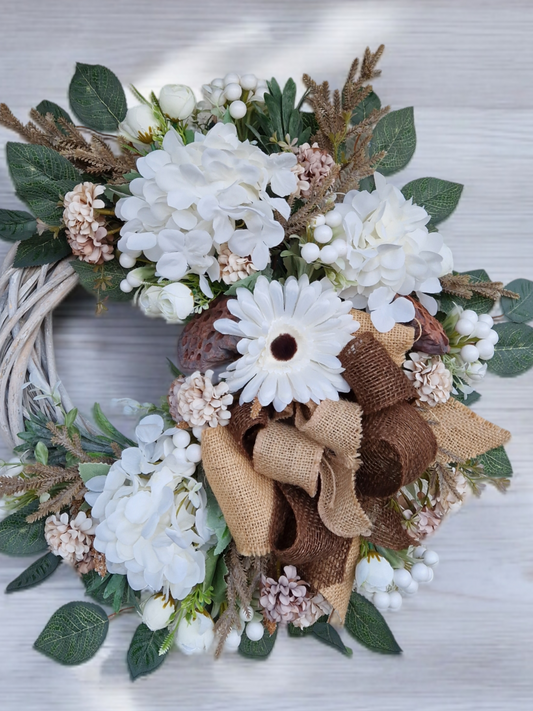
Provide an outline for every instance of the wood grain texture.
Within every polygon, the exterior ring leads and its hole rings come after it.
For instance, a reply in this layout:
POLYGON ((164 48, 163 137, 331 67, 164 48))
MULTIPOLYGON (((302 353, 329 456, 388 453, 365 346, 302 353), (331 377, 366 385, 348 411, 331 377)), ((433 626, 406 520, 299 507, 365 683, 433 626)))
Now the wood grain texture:
MULTIPOLYGON (((339 85, 353 55, 382 41, 388 45, 376 91, 395 108, 414 104, 419 148, 407 169, 393 179, 399 186, 416 177, 430 175, 466 183, 460 207, 442 229, 460 269, 484 267, 492 277, 505 281, 533 274, 533 93, 530 89, 533 65, 533 5, 527 0, 383 0, 379 3, 360 0, 282 0, 217 2, 213 0, 106 1, 3 0, 0 33, 0 97, 21 117, 44 97, 66 106, 65 94, 76 60, 110 66, 125 83, 133 82, 140 88, 156 88, 170 81, 196 85, 231 70, 252 71, 261 76, 299 77, 304 70, 339 85)), ((405 602, 403 611, 387 618, 405 652, 401 659, 373 655, 355 645, 351 661, 310 639, 290 640, 281 635, 269 662, 260 664, 229 655, 218 662, 173 654, 157 674, 132 685, 127 676, 125 653, 137 621, 132 616, 113 622, 106 644, 94 660, 78 668, 60 668, 31 649, 32 643, 58 605, 83 597, 82 586, 65 565, 41 588, 0 598, 2 709, 57 709, 138 711, 142 709, 225 710, 304 708, 308 710, 378 709, 384 711, 426 708, 436 711, 526 711, 533 698, 532 612, 533 570, 531 514, 533 502, 531 410, 533 374, 512 381, 487 376, 476 411, 513 431, 509 453, 515 469, 514 485, 506 497, 489 490, 481 500, 474 500, 436 534, 433 545, 442 558, 433 584, 405 602)), ((146 319, 128 305, 113 306, 105 317, 96 320, 90 298, 77 291, 56 312, 58 367, 75 403, 85 412, 96 399, 107 408, 111 398, 129 396, 150 401, 164 393, 169 380, 164 356, 173 356, 176 338, 172 328, 146 319)), ((0 164, 0 205, 18 208, 3 160, 0 164)), ((0 582, 4 586, 22 570, 25 560, 1 558, 0 582)), ((1 147, 13 137, 0 130, 1 147)))

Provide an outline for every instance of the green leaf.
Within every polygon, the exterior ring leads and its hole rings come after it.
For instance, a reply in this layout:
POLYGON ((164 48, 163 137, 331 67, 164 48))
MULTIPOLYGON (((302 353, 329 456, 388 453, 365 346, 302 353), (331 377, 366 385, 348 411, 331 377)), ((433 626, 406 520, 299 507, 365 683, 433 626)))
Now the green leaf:
POLYGON ((92 411, 94 420, 99 429, 106 435, 120 446, 124 448, 133 447, 137 446, 135 442, 125 436, 116 429, 104 414, 99 404, 95 403, 92 411))
POLYGON ((11 176, 17 190, 23 185, 27 184, 58 182, 64 184, 71 184, 72 188, 80 182, 80 174, 70 162, 54 150, 44 146, 34 145, 12 142, 7 142, 6 147, 6 156, 11 176))
POLYGON ((167 628, 153 632, 144 624, 140 624, 137 628, 132 639, 127 655, 127 661, 132 681, 133 680, 152 673, 163 664, 167 655, 159 655, 159 650, 165 639, 167 632, 167 628))
POLYGON ((124 120, 127 110, 126 98, 122 85, 114 73, 102 66, 77 63, 76 70, 69 87, 69 99, 73 111, 85 126, 98 131, 112 131, 117 129, 120 122, 124 120))
POLYGON ((273 634, 271 636, 266 629, 262 639, 256 642, 249 640, 245 633, 242 635, 240 644, 238 650, 240 654, 246 657, 256 659, 266 659, 270 654, 274 646, 278 631, 277 627, 273 634))
POLYGON ((170 371, 174 378, 175 378, 179 377, 183 375, 176 365, 167 357, 167 363, 169 367, 170 371))
POLYGON ((85 602, 69 602, 54 613, 34 644, 36 650, 65 665, 77 665, 85 662, 94 656, 105 640, 109 625, 109 621, 107 615, 102 608, 94 604, 85 602))
POLYGON ((413 202, 420 206, 425 208, 428 213, 431 217, 431 224, 436 225, 449 217, 456 208, 462 193, 463 185, 461 184, 430 177, 410 181, 400 190, 406 199, 413 198, 413 202))
POLYGON ((512 299, 504 296, 500 299, 503 312, 510 320, 516 323, 523 323, 533 319, 533 281, 525 279, 515 279, 505 286, 505 289, 519 294, 519 299, 512 299))
POLYGON ((202 589, 205 593, 212 585, 213 580, 215 574, 219 556, 215 554, 214 549, 212 548, 206 552, 205 559, 205 573, 204 580, 202 585, 202 589))
POLYGON ((66 414, 64 423, 67 428, 72 427, 74 424, 77 418, 78 414, 78 410, 77 408, 73 408, 66 414))
POLYGON ((121 266, 117 259, 115 259, 101 265, 95 266, 83 261, 76 261, 72 262, 72 266, 79 276, 80 283, 85 289, 99 300, 107 298, 111 301, 120 302, 129 301, 134 297, 134 292, 128 293, 121 291, 120 286, 120 282, 127 277, 128 270, 121 266))
POLYGON ((38 585, 51 576, 62 562, 61 558, 49 552, 33 563, 6 587, 6 593, 10 593, 29 588, 38 585))
POLYGON ((45 116, 50 113, 56 120, 55 122, 57 127, 65 136, 67 133, 63 127, 57 122, 57 119, 61 118, 71 124, 74 124, 69 114, 61 107, 53 102, 47 100, 43 100, 36 106, 36 110, 42 115, 45 116))
POLYGON ((226 594, 227 586, 226 577, 228 573, 228 569, 223 556, 219 556, 217 565, 212 583, 213 590, 212 599, 214 605, 221 605, 226 599, 226 594))
POLYGON ((205 487, 207 498, 207 513, 206 520, 207 526, 213 530, 217 540, 217 544, 214 550, 214 554, 218 555, 224 551, 231 541, 231 534, 225 520, 221 509, 214 494, 209 486, 205 487))
MULTIPOLYGON (((467 299, 451 295, 442 292, 439 297, 441 311, 448 313, 457 305, 461 306, 466 309, 474 310, 478 314, 490 313, 495 303, 492 299, 475 294, 471 299, 467 299)), ((480 282, 485 282, 490 281, 490 277, 484 269, 474 270, 466 272, 454 272, 454 274, 467 274, 471 277, 470 282, 474 284, 480 282)))
POLYGON ((57 238, 51 231, 46 231, 40 236, 37 235, 21 243, 18 247, 14 262, 15 268, 23 268, 42 265, 56 262, 73 253, 68 243, 64 232, 60 233, 57 238))
POLYGON ((91 479, 98 476, 106 476, 108 473, 111 465, 102 463, 79 463, 79 472, 82 479, 85 483, 91 479))
POLYGON ((360 123, 365 119, 369 117, 372 112, 381 108, 381 101, 375 92, 371 91, 365 99, 356 106, 352 114, 351 121, 352 125, 356 125, 360 123))
POLYGON ((456 399, 463 404, 467 406, 470 406, 479 400, 481 396, 478 392, 474 391, 466 396, 460 391, 456 394, 450 395, 455 399, 456 399))
POLYGON ((37 181, 35 182, 24 182, 17 190, 17 195, 29 208, 35 216, 39 218, 48 225, 58 227, 62 224, 64 208, 63 205, 64 197, 74 186, 73 181, 61 181, 51 182, 37 181))
POLYGON ((375 127, 372 139, 370 153, 374 155, 382 151, 386 151, 386 155, 375 167, 377 171, 387 176, 393 174, 406 167, 413 155, 416 147, 416 134, 415 130, 413 108, 409 107, 386 114, 375 127))
POLYGON ((358 191, 362 191, 373 192, 375 189, 375 181, 373 175, 367 177, 362 179, 359 183, 358 191))
POLYGON ((4 519, 0 524, 0 552, 8 555, 17 556, 27 556, 36 554, 42 552, 48 548, 44 535, 45 517, 33 523, 27 523, 26 518, 30 515, 35 513, 39 506, 39 501, 35 500, 4 519))
POLYGON ((483 465, 485 476, 492 478, 508 478, 512 477, 513 471, 511 463, 503 446, 500 446, 489 451, 479 457, 478 458, 478 463, 483 465))
POLYGON ((273 272, 271 267, 267 267, 263 270, 252 274, 231 285, 225 293, 226 296, 235 296, 238 288, 245 288, 253 292, 257 280, 261 275, 266 276, 269 281, 272 279, 273 272))
POLYGON ((94 600, 100 604, 112 606, 116 612, 122 607, 136 604, 136 595, 127 582, 126 576, 117 574, 106 574, 103 578, 95 571, 90 571, 89 573, 82 575, 82 581, 86 589, 86 593, 94 600))
POLYGON ((360 594, 353 592, 348 607, 345 623, 346 630, 360 643, 373 651, 390 654, 398 654, 402 651, 381 614, 372 603, 360 594))
POLYGON ((320 641, 336 649, 346 656, 352 656, 352 650, 344 645, 344 644, 336 629, 326 621, 321 621, 319 620, 309 628, 311 630, 311 634, 320 641))
MULTIPOLYGON (((281 109, 283 125, 288 128, 295 108, 296 92, 296 85, 293 79, 289 78, 286 83, 283 90, 281 102, 281 109)), ((298 116, 298 111, 296 115, 298 116)))
POLYGON ((48 463, 49 453, 47 448, 43 441, 39 441, 36 446, 34 450, 34 456, 37 462, 42 463, 45 467, 48 463))
POLYGON ((27 240, 35 234, 37 229, 37 223, 35 218, 30 214, 24 211, 14 210, 0 209, 0 238, 7 241, 12 242, 27 240))
POLYGON ((504 377, 512 377, 525 372, 533 366, 533 328, 523 323, 517 323, 509 322, 495 325, 494 329, 499 337, 499 341, 494 345, 495 351, 493 358, 487 362, 489 371, 504 377))

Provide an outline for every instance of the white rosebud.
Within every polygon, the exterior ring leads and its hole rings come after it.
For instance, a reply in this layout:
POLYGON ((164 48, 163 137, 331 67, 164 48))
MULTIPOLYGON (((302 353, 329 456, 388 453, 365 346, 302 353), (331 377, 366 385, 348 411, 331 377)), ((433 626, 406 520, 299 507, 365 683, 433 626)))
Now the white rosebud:
POLYGON ((139 296, 138 303, 142 311, 149 317, 163 317, 168 323, 179 324, 193 311, 194 305, 194 299, 191 290, 183 284, 176 282, 163 287, 155 286, 151 286, 143 290, 139 296))
POLYGON ((194 620, 188 621, 184 617, 179 623, 175 640, 176 645, 184 654, 189 655, 201 654, 206 652, 210 649, 215 637, 214 624, 211 618, 203 614, 199 613, 194 620))
POLYGON ((142 617, 143 622, 150 630, 155 631, 165 628, 169 625, 171 617, 175 610, 175 606, 170 600, 166 600, 163 595, 159 594, 149 598, 144 605, 142 617))
POLYGON ((386 591, 388 587, 392 584, 394 576, 394 571, 391 565, 385 558, 375 555, 371 555, 360 560, 356 568, 356 581, 358 589, 362 589, 368 592, 373 592, 386 591))
POLYGON ((153 112, 151 107, 145 104, 142 104, 128 109, 125 119, 119 125, 119 132, 127 138, 135 142, 139 142, 150 144, 153 140, 153 136, 160 128, 158 121, 153 112))
POLYGON ((189 117, 192 113, 196 105, 196 100, 192 90, 189 86, 174 84, 164 85, 159 96, 159 104, 163 113, 171 119, 178 120, 183 120, 189 117))

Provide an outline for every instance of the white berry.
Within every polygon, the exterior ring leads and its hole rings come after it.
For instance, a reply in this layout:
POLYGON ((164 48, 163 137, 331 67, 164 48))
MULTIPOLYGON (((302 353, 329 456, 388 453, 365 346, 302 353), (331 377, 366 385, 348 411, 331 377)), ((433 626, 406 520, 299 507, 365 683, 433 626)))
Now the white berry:
POLYGON ((302 246, 301 251, 301 255, 304 260, 309 264, 317 260, 320 254, 320 249, 318 245, 314 243, 307 243, 302 246))
POLYGON ((469 363, 473 363, 479 359, 479 352, 477 347, 473 345, 465 345, 460 352, 461 357, 465 362, 469 363))
POLYGON ((211 82, 211 86, 214 87, 222 89, 224 88, 224 79, 222 78, 216 78, 211 82))
POLYGON ((486 360, 490 360, 494 355, 494 345, 488 340, 481 340, 477 342, 476 346, 478 350, 479 354, 479 358, 486 360))
POLYGON ((242 87, 236 83, 232 83, 227 85, 224 89, 224 93, 228 101, 235 101, 241 98, 242 92, 242 87))
POLYGON ((478 314, 474 311, 470 309, 469 309, 462 311, 461 318, 465 318, 474 322, 475 324, 478 320, 478 314))
POLYGON ((401 595, 398 591, 392 591, 389 595, 389 610, 393 611, 397 611, 401 608, 403 603, 403 599, 401 595))
POLYGON ((426 552, 426 548, 423 546, 419 546, 417 547, 416 547, 413 553, 414 557, 417 558, 422 558, 426 552))
POLYGON ((173 443, 176 448, 185 449, 190 443, 190 435, 187 431, 179 429, 172 437, 173 443))
POLYGON ((130 254, 122 253, 119 258, 119 262, 121 266, 127 269, 130 269, 135 266, 136 262, 136 259, 132 256, 130 254))
POLYGON ((186 454, 187 460, 193 463, 197 463, 200 462, 202 457, 201 452, 201 446, 197 444, 190 444, 186 449, 186 454))
POLYGON ((336 249, 331 245, 327 245, 320 250, 320 260, 325 264, 331 264, 335 262, 338 256, 336 249))
POLYGON ((235 652, 238 650, 241 640, 241 634, 237 630, 233 629, 229 633, 224 642, 224 650, 228 652, 235 652))
POLYGON ((233 72, 227 74, 226 75, 223 80, 224 87, 226 87, 230 84, 237 83, 237 85, 240 81, 240 78, 238 74, 233 72))
POLYGON ((400 569, 395 569, 394 574, 394 582, 397 586, 397 587, 405 589, 410 585, 412 581, 412 577, 410 573, 407 569, 403 568, 398 568, 400 569))
POLYGON ((461 317, 458 321, 455 327, 456 332, 463 336, 467 336, 471 334, 474 330, 477 325, 472 321, 463 317, 461 317))
POLYGON ((129 283, 127 279, 125 279, 120 282, 120 290, 125 293, 129 293, 133 290, 133 286, 129 283))
POLYGON ((473 333, 474 336, 480 339, 484 339, 488 336, 492 329, 488 324, 482 321, 478 321, 474 328, 473 333))
POLYGON ((413 580, 412 581, 409 586, 405 589, 405 593, 409 595, 414 595, 418 591, 419 585, 417 581, 413 580))
POLYGON ((342 224, 343 218, 341 212, 336 210, 332 210, 326 214, 325 218, 326 224, 332 228, 338 227, 342 224))
POLYGON ((211 97, 210 97, 212 104, 216 106, 220 106, 221 104, 225 103, 225 95, 223 90, 219 88, 215 88, 211 93, 211 97))
POLYGON ((390 604, 390 595, 386 592, 376 592, 373 597, 373 602, 375 606, 378 610, 383 610, 383 611, 388 609, 390 604))
POLYGON ((429 574, 428 578, 426 581, 426 583, 430 583, 433 581, 434 577, 434 572, 432 568, 428 568, 429 574))
POLYGON ((126 279, 131 286, 133 288, 137 288, 141 286, 143 282, 133 271, 131 272, 130 272, 126 275, 126 279))
POLYGON ((326 219, 324 215, 323 214, 319 214, 314 217, 313 222, 314 223, 312 223, 315 228, 326 224, 326 219))
POLYGON ((319 226, 315 228, 314 233, 314 238, 318 243, 323 244, 330 242, 333 235, 332 228, 325 224, 319 226))
POLYGON ((253 91, 257 86, 258 82, 257 77, 253 74, 246 74, 241 77, 240 82, 241 86, 244 90, 253 91))
POLYGON ((491 327, 493 326, 494 322, 493 318, 488 314, 481 314, 479 317, 479 321, 485 323, 491 327))
POLYGON ((439 561, 439 556, 436 552, 431 550, 427 550, 423 557, 424 563, 428 566, 432 567, 438 565, 439 561))
POLYGON ((335 240, 331 243, 333 247, 334 247, 336 251, 338 256, 342 257, 346 255, 347 251, 347 244, 345 240, 340 238, 335 240))
POLYGON ((245 633, 249 640, 256 642, 261 640, 264 635, 265 629, 262 623, 257 621, 252 621, 246 625, 245 633))
POLYGON ((239 100, 238 101, 234 101, 230 104, 229 111, 231 117, 237 120, 241 119, 245 116, 247 112, 247 108, 245 103, 239 100))
POLYGON ((429 576, 429 568, 423 563, 416 563, 411 569, 411 574, 413 579, 418 583, 423 583, 427 581, 429 576))
POLYGON ((240 607, 239 612, 239 616, 242 621, 247 622, 251 622, 254 617, 254 611, 252 607, 250 606, 246 606, 248 607, 240 607))
POLYGON ((494 345, 499 341, 499 337, 498 333, 494 330, 491 330, 488 335, 486 339, 487 340, 492 344, 494 345))

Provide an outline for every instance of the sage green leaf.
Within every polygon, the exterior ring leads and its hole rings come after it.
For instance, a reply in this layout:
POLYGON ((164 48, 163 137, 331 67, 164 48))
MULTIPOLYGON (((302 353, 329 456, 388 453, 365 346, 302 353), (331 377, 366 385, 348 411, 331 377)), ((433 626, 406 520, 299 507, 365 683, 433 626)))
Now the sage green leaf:
POLYGON ((458 205, 464 185, 436 178, 428 177, 411 181, 404 186, 401 191, 406 199, 412 198, 414 203, 425 208, 431 218, 431 224, 436 225, 449 217, 458 205))
POLYGON ((319 620, 309 628, 313 636, 322 642, 336 649, 346 656, 350 657, 353 653, 351 649, 345 646, 340 636, 335 628, 326 621, 321 621, 319 620))
POLYGON ((36 461, 46 466, 48 463, 49 453, 47 448, 44 442, 39 441, 34 449, 34 457, 36 461))
POLYGON ((102 463, 91 462, 87 463, 79 463, 79 472, 82 479, 85 483, 91 479, 98 476, 106 476, 108 473, 111 465, 102 463))
POLYGON ((365 119, 369 117, 372 112, 381 108, 381 102, 376 93, 373 91, 369 93, 367 97, 356 106, 352 114, 351 121, 352 125, 356 125, 360 123, 365 119))
POLYGON ((266 629, 262 639, 256 642, 249 640, 245 633, 243 633, 238 650, 240 654, 246 657, 256 659, 266 659, 272 651, 276 640, 278 630, 277 628, 271 636, 266 629))
POLYGON ((161 666, 167 657, 167 654, 160 655, 159 650, 163 643, 167 634, 167 628, 153 632, 143 623, 138 626, 131 641, 127 656, 127 661, 130 674, 132 680, 152 673, 161 666))
POLYGON ((120 290, 120 282, 126 278, 128 270, 121 266, 117 259, 115 259, 100 265, 92 265, 86 262, 77 260, 72 263, 72 266, 79 276, 80 283, 87 291, 100 300, 106 298, 112 301, 118 302, 129 301, 133 298, 135 292, 127 293, 120 290))
POLYGON ((69 98, 71 106, 75 114, 85 126, 98 131, 113 131, 117 129, 120 122, 124 120, 127 110, 126 98, 122 85, 114 73, 102 66, 77 63, 76 70, 69 87, 69 98))
POLYGON ((27 523, 26 518, 30 515, 35 513, 39 506, 39 501, 35 500, 4 519, 0 524, 0 552, 12 556, 27 556, 36 554, 42 552, 48 548, 44 535, 45 517, 33 523, 27 523))
POLYGON ((32 237, 36 233, 37 229, 36 219, 30 214, 24 211, 14 210, 0 209, 0 238, 6 241, 13 242, 26 240, 32 237))
POLYGON ((503 446, 500 446, 489 451, 482 455, 478 459, 478 463, 483 465, 484 472, 485 476, 492 478, 511 478, 513 473, 512 465, 503 446))
POLYGON ((208 527, 214 531, 217 540, 217 544, 214 550, 215 555, 221 554, 229 544, 231 540, 231 536, 222 512, 214 494, 209 486, 206 486, 207 502, 207 511, 206 522, 208 527))
POLYGON ((109 623, 107 615, 103 609, 93 603, 81 602, 70 602, 60 608, 54 613, 34 644, 36 650, 65 665, 77 665, 85 662, 94 656, 105 640, 108 631, 109 623))
MULTIPOLYGON (((470 309, 479 314, 489 313, 492 309, 494 305, 494 301, 490 298, 484 297, 474 293, 472 299, 467 299, 443 293, 437 296, 440 302, 440 310, 448 314, 457 304, 465 309, 470 309)), ((490 281, 490 277, 484 269, 474 270, 466 272, 454 272, 454 274, 468 274, 471 278, 469 282, 474 283, 490 281)))
POLYGON ((235 296, 238 288, 245 288, 253 292, 257 279, 261 276, 265 276, 270 281, 272 280, 273 272, 271 267, 267 266, 265 269, 254 273, 232 284, 225 293, 226 296, 235 296))
POLYGON ((414 120, 413 108, 409 107, 386 114, 375 127, 370 146, 371 156, 386 150, 384 158, 375 166, 376 170, 386 176, 391 175, 406 167, 413 155, 416 147, 416 134, 414 120))
POLYGON ((512 299, 504 296, 500 299, 503 312, 510 320, 516 323, 523 323, 533 319, 533 281, 525 279, 515 279, 505 286, 505 289, 519 294, 519 299, 512 299))
POLYGON ((212 600, 215 605, 221 605, 226 599, 226 594, 227 586, 226 577, 228 573, 228 569, 223 556, 219 556, 217 565, 212 583, 213 589, 212 600))
POLYGON ((12 142, 7 142, 6 147, 6 156, 11 176, 17 190, 26 183, 34 184, 38 182, 48 183, 55 182, 72 185, 71 189, 80 182, 80 174, 70 162, 54 150, 44 146, 34 145, 12 142))
MULTIPOLYGON (((292 117, 293 112, 295 109, 296 92, 297 90, 296 85, 293 79, 289 78, 286 83, 283 90, 281 102, 281 109, 283 125, 288 127, 292 117)), ((296 112, 296 116, 299 116, 299 112, 296 112)))
POLYGON ((99 404, 95 402, 92 412, 94 420, 99 429, 107 436, 123 448, 136 447, 136 443, 126 437, 116 429, 104 414, 99 404))
POLYGON ((372 651, 390 654, 400 654, 402 651, 382 615, 370 601, 358 593, 353 592, 350 599, 345 621, 345 628, 357 641, 372 651))
POLYGON ((358 191, 362 191, 373 192, 375 189, 375 181, 373 175, 367 177, 362 179, 359 183, 358 191))
POLYGON ((523 323, 516 323, 509 322, 495 325, 494 330, 498 333, 499 341, 494 345, 495 351, 493 358, 487 362, 488 370, 503 377, 512 377, 525 372, 533 366, 533 328, 523 323))
POLYGON ((23 242, 18 246, 13 265, 17 268, 22 268, 42 265, 56 262, 73 253, 68 243, 64 232, 60 233, 57 237, 50 231, 46 231, 41 236, 37 235, 23 242))
POLYGON ((55 555, 49 552, 33 563, 6 587, 6 594, 33 587, 41 583, 53 574, 62 561, 61 557, 55 555))

